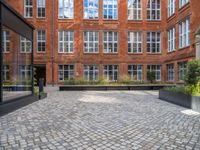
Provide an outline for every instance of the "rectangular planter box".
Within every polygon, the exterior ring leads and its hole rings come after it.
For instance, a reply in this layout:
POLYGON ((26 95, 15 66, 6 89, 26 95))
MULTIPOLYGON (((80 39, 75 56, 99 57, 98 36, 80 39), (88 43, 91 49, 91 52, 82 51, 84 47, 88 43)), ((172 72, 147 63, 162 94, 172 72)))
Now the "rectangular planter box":
POLYGON ((187 95, 182 93, 178 93, 170 91, 164 90, 163 89, 159 91, 159 99, 169 102, 182 106, 188 108, 192 109, 192 110, 200 112, 200 97, 198 97, 187 95))
POLYGON ((60 86, 59 89, 61 91, 98 91, 115 90, 157 90, 161 89, 165 87, 171 87, 175 85, 115 85, 117 86, 113 85, 114 86, 110 85, 101 85, 103 86, 99 85, 63 85, 65 86, 60 86))

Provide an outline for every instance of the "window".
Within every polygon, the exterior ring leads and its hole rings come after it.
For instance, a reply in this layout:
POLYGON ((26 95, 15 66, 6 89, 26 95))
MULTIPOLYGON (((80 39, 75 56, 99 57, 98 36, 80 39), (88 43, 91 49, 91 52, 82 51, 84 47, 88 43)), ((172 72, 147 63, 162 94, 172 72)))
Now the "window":
POLYGON ((45 9, 46 3, 45 5, 46 1, 47 0, 37 0, 37 17, 40 18, 45 18, 45 9))
POLYGON ((103 9, 104 19, 117 19, 118 17, 118 0, 103 0, 103 9))
POLYGON ((147 9, 147 19, 150 20, 160 20, 161 18, 161 0, 148 0, 147 9))
POLYGON ((10 79, 9 72, 9 65, 3 65, 3 81, 8 81, 10 79))
POLYGON ((148 65, 147 68, 149 72, 155 72, 155 75, 156 81, 161 81, 161 65, 148 65))
POLYGON ((190 25, 189 19, 187 19, 183 21, 179 24, 179 48, 182 48, 186 47, 190 45, 189 35, 190 31, 190 27, 189 23, 190 25))
POLYGON ((38 52, 45 52, 46 48, 45 49, 46 45, 46 34, 45 30, 39 30, 38 33, 38 38, 37 36, 38 40, 37 38, 38 42, 37 40, 38 46, 38 52))
POLYGON ((150 53, 160 53, 161 51, 161 33, 159 32, 147 32, 147 52, 150 53))
POLYGON ((64 19, 73 19, 74 17, 74 0, 59 0, 59 18, 64 19))
POLYGON ((97 65, 85 65, 84 68, 84 79, 88 81, 97 81, 98 80, 99 70, 97 65))
POLYGON ((29 18, 31 18, 33 15, 33 5, 32 0, 24 0, 24 17, 29 18))
POLYGON ((128 32, 128 53, 141 53, 142 51, 142 32, 128 32))
POLYGON ((31 65, 20 65, 20 79, 23 81, 31 80, 32 74, 32 69, 31 65))
POLYGON ((87 53, 96 53, 98 52, 99 38, 99 33, 97 32, 91 31, 88 31, 84 32, 84 52, 87 53))
POLYGON ((118 79, 118 65, 105 65, 104 68, 104 78, 109 81, 117 81, 118 79))
POLYGON ((141 20, 142 18, 142 7, 141 0, 128 0, 128 20, 141 20))
POLYGON ((174 64, 169 64, 168 66, 167 64, 168 72, 168 81, 174 81, 174 64))
POLYGON ((168 0, 168 17, 172 16, 175 12, 175 0, 168 0))
POLYGON ((187 4, 189 1, 190 0, 179 0, 179 6, 180 8, 187 4))
POLYGON ((3 30, 2 44, 2 48, 4 53, 6 53, 10 51, 10 32, 9 31, 3 30))
POLYGON ((57 34, 59 34, 59 53, 73 53, 74 45, 73 46, 74 40, 74 32, 72 31, 61 31, 57 34))
POLYGON ((72 80, 74 77, 74 65, 59 65, 58 68, 58 75, 59 81, 72 80))
POLYGON ((84 19, 97 19, 99 15, 98 10, 99 5, 98 0, 84 0, 84 19))
POLYGON ((104 32, 104 53, 117 53, 118 51, 118 34, 117 32, 113 32, 109 31, 111 32, 104 32))
POLYGON ((178 64, 179 68, 179 80, 183 81, 185 78, 185 77, 187 70, 187 63, 186 62, 182 62, 178 64))
POLYGON ((20 40, 21 46, 20 47, 21 51, 20 49, 21 53, 31 53, 32 46, 30 45, 32 44, 31 41, 30 41, 27 39, 23 37, 21 37, 20 40))
POLYGON ((168 52, 174 51, 176 49, 175 38, 175 27, 174 27, 168 30, 168 52))
POLYGON ((142 79, 142 65, 129 65, 128 68, 128 73, 131 78, 131 80, 136 80, 141 81, 142 79))

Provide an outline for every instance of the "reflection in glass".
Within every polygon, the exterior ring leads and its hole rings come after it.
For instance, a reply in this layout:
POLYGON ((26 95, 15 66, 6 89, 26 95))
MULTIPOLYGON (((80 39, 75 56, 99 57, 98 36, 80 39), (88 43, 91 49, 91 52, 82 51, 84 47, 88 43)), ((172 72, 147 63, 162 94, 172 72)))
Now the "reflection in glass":
POLYGON ((84 18, 87 19, 97 19, 98 17, 98 0, 84 0, 84 18))

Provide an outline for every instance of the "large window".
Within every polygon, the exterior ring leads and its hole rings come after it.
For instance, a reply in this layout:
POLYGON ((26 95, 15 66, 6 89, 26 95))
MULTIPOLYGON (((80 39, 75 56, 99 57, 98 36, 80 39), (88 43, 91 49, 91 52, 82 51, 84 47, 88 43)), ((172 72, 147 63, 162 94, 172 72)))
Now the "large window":
POLYGON ((20 52, 23 53, 31 53, 32 46, 31 45, 31 41, 30 41, 27 39, 21 36, 20 39, 20 44, 21 44, 20 48, 20 52))
POLYGON ((98 9, 99 5, 98 0, 84 0, 84 18, 87 19, 97 19, 99 16, 98 9))
POLYGON ((176 39, 175 34, 175 27, 174 27, 168 30, 168 52, 174 51, 176 49, 176 45, 175 42, 176 44, 175 37, 176 39))
POLYGON ((74 0, 59 0, 59 18, 64 19, 73 19, 74 17, 74 0))
POLYGON ((85 65, 84 68, 84 79, 88 81, 97 81, 98 79, 99 74, 99 70, 97 65, 85 65))
POLYGON ((8 81, 10 79, 9 72, 9 65, 3 65, 3 81, 8 81))
POLYGON ((58 68, 58 77, 59 81, 61 81, 70 80, 74 78, 74 65, 59 65, 58 68))
POLYGON ((117 53, 118 51, 118 34, 117 32, 113 32, 109 31, 111 32, 104 32, 104 53, 117 53))
POLYGON ((32 0, 24 0, 24 17, 29 18, 31 18, 33 15, 33 5, 32 0))
POLYGON ((174 81, 174 73, 175 75, 174 68, 174 64, 169 64, 168 66, 167 64, 168 72, 168 81, 174 81))
POLYGON ((182 62, 178 64, 179 68, 179 80, 182 81, 186 78, 185 77, 187 70, 187 63, 186 62, 182 62))
POLYGON ((128 73, 131 79, 132 80, 136 80, 141 81, 142 79, 142 65, 129 65, 128 68, 128 73))
POLYGON ((128 0, 128 20, 141 20, 142 18, 142 7, 141 0, 128 0))
POLYGON ((128 53, 141 53, 142 51, 142 32, 128 32, 128 53))
POLYGON ((161 0, 148 0, 147 9, 147 19, 150 20, 160 20, 161 18, 161 0))
POLYGON ((45 52, 46 48, 45 49, 46 45, 46 34, 45 30, 39 30, 38 33, 37 41, 38 45, 38 52, 45 52))
POLYGON ((19 66, 20 72, 20 77, 21 81, 24 81, 31 80, 32 74, 32 67, 29 65, 21 65, 19 66))
POLYGON ((159 32, 147 32, 147 52, 150 53, 160 53, 161 51, 161 33, 159 32))
POLYGON ((172 16, 175 12, 175 7, 176 3, 175 5, 175 0, 168 0, 168 17, 172 16))
POLYGON ((180 8, 187 4, 189 1, 190 0, 179 0, 179 6, 180 8))
POLYGON ((155 75, 156 81, 161 81, 161 65, 148 65, 147 68, 149 72, 155 72, 155 75))
POLYGON ((182 48, 190 45, 189 32, 190 34, 190 23, 189 19, 187 19, 179 23, 179 48, 182 48))
POLYGON ((104 68, 104 78, 109 81, 117 81, 118 79, 118 65, 105 65, 104 68))
POLYGON ((73 53, 74 45, 74 32, 72 31, 61 31, 57 34, 59 34, 59 47, 58 49, 59 53, 73 53))
POLYGON ((91 31, 88 31, 84 32, 84 52, 87 53, 96 53, 98 52, 99 38, 99 33, 97 32, 91 31))
POLYGON ((118 19, 118 0, 103 0, 103 9, 104 19, 118 19))
POLYGON ((45 12, 46 0, 37 0, 37 17, 40 18, 44 18, 45 16, 45 12))
POLYGON ((9 31, 3 30, 2 44, 2 48, 4 53, 6 53, 10 51, 10 32, 9 31))

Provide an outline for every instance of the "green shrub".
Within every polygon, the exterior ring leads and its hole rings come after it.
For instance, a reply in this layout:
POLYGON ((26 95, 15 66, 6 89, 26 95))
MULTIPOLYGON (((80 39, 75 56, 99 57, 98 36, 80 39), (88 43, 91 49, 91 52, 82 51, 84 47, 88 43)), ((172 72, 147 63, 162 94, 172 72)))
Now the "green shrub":
POLYGON ((148 71, 147 74, 147 80, 151 82, 149 83, 155 83, 156 79, 156 75, 155 71, 148 71))

